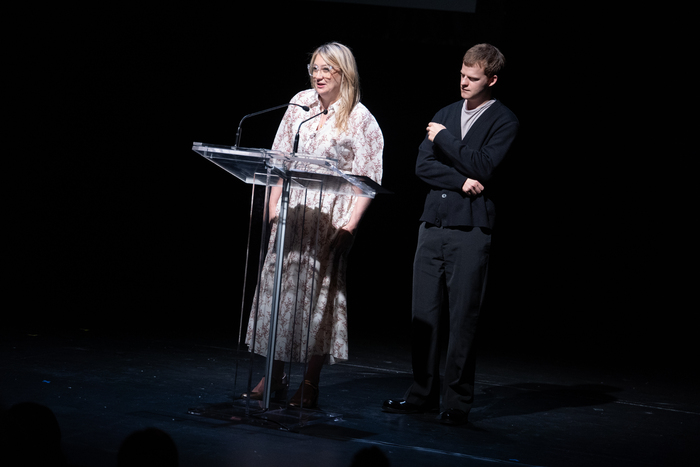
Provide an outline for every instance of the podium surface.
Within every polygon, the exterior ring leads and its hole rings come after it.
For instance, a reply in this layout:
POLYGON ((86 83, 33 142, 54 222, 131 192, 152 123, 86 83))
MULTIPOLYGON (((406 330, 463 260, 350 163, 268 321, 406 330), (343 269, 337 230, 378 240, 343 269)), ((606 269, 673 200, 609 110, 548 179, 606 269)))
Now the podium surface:
POLYGON ((195 142, 192 149, 208 160, 247 184, 282 186, 284 177, 288 177, 292 188, 315 189, 311 186, 323 186, 323 192, 374 198, 377 193, 387 192, 381 186, 369 178, 346 173, 338 169, 335 159, 317 158, 312 155, 300 153, 289 154, 279 151, 207 144, 195 142))

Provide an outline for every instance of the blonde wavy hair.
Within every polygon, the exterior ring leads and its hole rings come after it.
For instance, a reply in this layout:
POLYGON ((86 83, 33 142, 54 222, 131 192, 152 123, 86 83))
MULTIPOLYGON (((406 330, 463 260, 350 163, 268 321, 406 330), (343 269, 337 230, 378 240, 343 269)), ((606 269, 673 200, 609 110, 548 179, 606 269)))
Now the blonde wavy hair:
MULTIPOLYGON (((314 51, 311 57, 310 64, 312 67, 316 58, 319 54, 323 60, 341 74, 341 83, 339 97, 339 107, 336 126, 341 133, 346 130, 350 114, 354 108, 360 101, 360 96, 359 75, 355 59, 350 49, 346 46, 337 42, 330 42, 319 47, 314 51)), ((314 86, 313 77, 310 81, 313 88, 314 86)))

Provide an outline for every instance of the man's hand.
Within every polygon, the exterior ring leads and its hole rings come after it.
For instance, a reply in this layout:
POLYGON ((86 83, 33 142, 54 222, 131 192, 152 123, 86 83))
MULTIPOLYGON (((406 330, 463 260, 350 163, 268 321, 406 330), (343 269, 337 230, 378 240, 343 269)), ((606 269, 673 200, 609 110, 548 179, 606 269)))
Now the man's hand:
POLYGON ((462 188, 463 192, 470 196, 476 196, 480 194, 484 190, 484 186, 478 181, 473 179, 467 179, 464 184, 462 188))
POLYGON ((431 122, 430 122, 427 128, 429 141, 430 140, 432 142, 437 134, 442 130, 446 129, 447 128, 443 125, 437 123, 431 122))

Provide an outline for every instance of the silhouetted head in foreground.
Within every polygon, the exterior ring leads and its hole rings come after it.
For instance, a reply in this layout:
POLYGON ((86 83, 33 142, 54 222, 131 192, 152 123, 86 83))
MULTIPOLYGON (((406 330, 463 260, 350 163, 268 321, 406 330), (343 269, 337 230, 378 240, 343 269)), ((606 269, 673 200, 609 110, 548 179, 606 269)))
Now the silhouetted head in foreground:
POLYGON ((2 414, 0 434, 2 454, 5 461, 9 460, 15 466, 56 466, 65 465, 65 460, 61 447, 61 434, 58 422, 54 414, 48 407, 32 402, 24 402, 13 405, 2 414))
POLYGON ((123 442, 118 453, 117 461, 119 467, 138 467, 142 466, 159 467, 178 467, 178 455, 176 445, 170 436, 163 431, 156 428, 148 428, 130 434, 123 442))

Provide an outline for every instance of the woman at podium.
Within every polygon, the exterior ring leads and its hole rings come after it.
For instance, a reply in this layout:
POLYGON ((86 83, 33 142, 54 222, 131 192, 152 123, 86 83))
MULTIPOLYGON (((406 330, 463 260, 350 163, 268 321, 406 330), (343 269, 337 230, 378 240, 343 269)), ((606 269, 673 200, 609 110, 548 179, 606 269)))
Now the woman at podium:
MULTIPOLYGON (((313 407, 317 404, 320 374, 324 363, 332 364, 348 359, 348 343, 346 281, 347 256, 360 220, 370 202, 370 198, 324 192, 321 198, 318 191, 291 189, 285 245, 283 276, 271 391, 279 394, 287 390, 287 382, 284 373, 284 362, 306 362, 307 370, 302 384, 289 402, 293 406, 313 407)), ((295 152, 321 158, 336 159, 338 168, 344 172, 367 177, 381 184, 383 165, 382 158, 384 142, 382 133, 374 117, 360 101, 359 77, 354 56, 346 46, 338 43, 328 43, 315 50, 308 65, 311 88, 298 93, 290 102, 297 104, 289 106, 279 126, 272 149, 292 153, 298 133, 298 147, 295 152), (308 106, 310 111, 305 111, 299 106, 308 106)), ((271 235, 259 286, 257 324, 253 305, 245 340, 251 345, 255 334, 253 352, 267 357, 270 318, 276 257, 275 246, 281 188, 271 188, 269 209, 271 225, 271 235)), ((264 377, 246 398, 261 399, 265 383, 264 377)))

